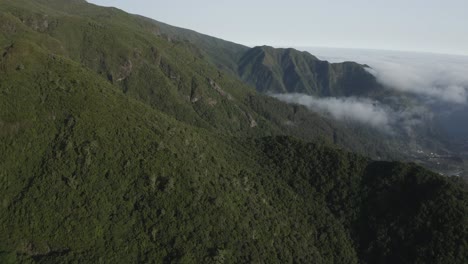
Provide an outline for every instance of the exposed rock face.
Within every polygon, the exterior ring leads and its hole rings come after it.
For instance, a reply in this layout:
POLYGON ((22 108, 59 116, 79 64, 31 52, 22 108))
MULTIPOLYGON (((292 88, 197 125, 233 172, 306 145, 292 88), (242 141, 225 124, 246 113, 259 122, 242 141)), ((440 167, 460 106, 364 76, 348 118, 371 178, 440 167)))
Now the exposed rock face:
POLYGON ((214 106, 218 103, 217 102, 215 99, 211 98, 207 98, 206 101, 209 106, 214 106))
POLYGON ((131 60, 127 60, 122 66, 121 64, 120 71, 120 77, 116 80, 118 81, 122 81, 129 77, 132 71, 133 67, 132 61, 131 60))
POLYGON ((216 91, 222 96, 227 98, 229 100, 233 100, 233 97, 228 93, 223 90, 214 80, 210 79, 208 79, 209 82, 212 88, 216 91))
POLYGON ((253 118, 251 114, 248 114, 249 121, 250 123, 250 127, 253 128, 257 127, 258 125, 254 118, 253 118))

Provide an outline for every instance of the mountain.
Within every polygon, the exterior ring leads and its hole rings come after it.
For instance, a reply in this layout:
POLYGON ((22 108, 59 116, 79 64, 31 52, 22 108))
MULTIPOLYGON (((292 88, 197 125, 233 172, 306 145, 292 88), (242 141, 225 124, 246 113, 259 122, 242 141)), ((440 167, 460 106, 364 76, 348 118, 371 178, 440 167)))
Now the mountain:
POLYGON ((80 1, 53 0, 17 1, 0 1, 0 224, 0 263, 122 263, 135 262, 178 263, 299 262, 312 263, 464 263, 467 258, 467 201, 466 184, 458 178, 441 176, 413 164, 377 161, 337 148, 346 144, 366 147, 358 134, 297 106, 291 106, 260 94, 227 71, 220 70, 202 49, 191 43, 162 36, 152 22, 116 9, 99 7, 80 1), (351 141, 338 144, 342 137, 351 141), (306 143, 297 137, 309 138, 306 143))
MULTIPOLYGON (((367 65, 361 65, 353 62, 333 63, 319 60, 311 54, 291 49, 276 49, 268 46, 249 48, 192 31, 174 27, 152 20, 148 20, 158 27, 158 33, 166 38, 190 43, 197 47, 203 58, 213 63, 221 72, 228 73, 230 78, 240 80, 253 86, 259 92, 265 95, 291 93, 298 93, 315 96, 317 98, 345 98, 349 97, 369 99, 385 106, 385 111, 389 110, 406 118, 422 118, 421 113, 413 113, 413 109, 420 112, 423 107, 412 97, 393 89, 389 89, 378 82, 367 65)), ((445 165, 458 168, 461 164, 444 161, 442 167, 439 160, 433 161, 425 155, 421 155, 419 151, 432 152, 455 156, 456 152, 450 146, 449 141, 436 123, 430 120, 416 123, 411 120, 403 120, 401 124, 397 124, 390 133, 358 123, 337 121, 322 114, 315 114, 297 105, 288 108, 276 102, 258 94, 253 98, 249 92, 247 104, 268 120, 278 126, 282 132, 308 141, 313 140, 318 136, 347 149, 376 158, 408 160, 415 161, 443 173, 450 173, 454 169, 447 169, 445 165), (412 127, 408 128, 408 122, 412 127)), ((401 117, 390 116, 390 119, 400 119, 401 117)), ((238 81, 235 86, 241 86, 238 81)))
POLYGON ((363 95, 370 96, 384 91, 382 86, 376 81, 375 77, 366 70, 367 66, 361 65, 354 62, 334 63, 329 63, 326 61, 322 61, 307 52, 303 52, 293 49, 278 49, 266 46, 252 48, 246 52, 239 61, 239 74, 243 80, 255 86, 260 92, 279 93, 300 93, 318 96, 358 96, 363 95))
MULTIPOLYGON (((280 97, 289 94, 293 94, 295 99, 291 103, 308 105, 312 110, 322 112, 322 116, 326 116, 335 111, 342 115, 341 111, 356 115, 376 115, 380 112, 385 114, 386 120, 390 120, 388 126, 382 129, 370 129, 368 123, 347 124, 355 128, 347 130, 352 134, 365 134, 372 142, 389 141, 389 150, 383 153, 398 153, 394 156, 378 155, 373 157, 392 157, 397 159, 413 161, 444 174, 452 174, 456 172, 464 171, 463 150, 459 150, 456 144, 451 143, 454 135, 453 131, 463 134, 463 128, 456 121, 446 125, 432 114, 432 109, 426 103, 425 99, 387 87, 379 83, 369 66, 353 62, 331 63, 319 59, 307 52, 303 52, 290 48, 286 49, 263 46, 253 48, 245 52, 238 64, 238 72, 239 78, 252 85, 261 93, 280 97), (437 153, 437 156, 452 157, 448 159, 435 159, 426 153, 437 153), (336 104, 344 104, 349 101, 348 109, 338 108, 336 104), (358 109, 357 113, 353 113, 353 106, 358 109), (450 129, 445 132, 441 125, 450 129), (363 109, 366 104, 371 109, 363 109)), ((445 120, 458 120, 463 119, 462 109, 445 120)), ((343 118, 337 118, 339 122, 344 123, 343 118)), ((351 150, 357 151, 358 147, 351 150)))
POLYGON ((234 46, 235 54, 244 47, 190 31, 161 25, 152 20, 129 14, 113 8, 105 8, 79 2, 58 0, 54 1, 20 1, 5 1, 2 7, 6 14, 3 19, 5 28, 9 30, 2 43, 5 48, 11 45, 15 39, 25 37, 49 51, 77 62, 96 73, 113 85, 120 88, 125 94, 153 108, 161 111, 187 124, 232 135, 243 136, 293 135, 307 141, 324 140, 334 143, 347 149, 374 157, 393 159, 400 157, 401 140, 394 138, 384 141, 374 131, 358 129, 354 124, 341 124, 317 114, 312 114, 303 107, 286 104, 257 92, 229 71, 224 71, 216 66, 214 57, 210 55, 216 53, 229 54, 223 51, 234 46), (223 47, 220 51, 212 48, 216 46, 223 47))

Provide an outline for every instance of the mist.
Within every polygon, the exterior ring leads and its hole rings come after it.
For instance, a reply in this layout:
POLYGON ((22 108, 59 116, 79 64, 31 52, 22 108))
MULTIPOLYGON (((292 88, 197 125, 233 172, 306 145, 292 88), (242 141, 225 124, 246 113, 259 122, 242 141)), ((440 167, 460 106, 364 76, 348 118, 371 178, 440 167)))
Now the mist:
POLYGON ((407 135, 413 134, 414 128, 423 124, 433 118, 433 114, 423 106, 414 107, 406 109, 395 110, 389 106, 377 101, 366 98, 352 97, 330 97, 320 98, 304 94, 294 93, 288 94, 271 94, 271 96, 287 103, 302 105, 313 111, 329 117, 339 121, 354 122, 369 126, 382 132, 389 134, 393 134, 403 132, 407 135))
POLYGON ((427 101, 427 103, 438 103, 436 102, 459 104, 466 104, 468 100, 468 56, 464 56, 409 52, 345 49, 317 48, 299 48, 305 50, 316 56, 320 59, 332 62, 355 61, 362 64, 366 64, 370 66, 369 70, 377 79, 381 83, 388 88, 419 96, 427 101))
POLYGON ((358 123, 367 124, 375 128, 386 130, 390 130, 393 114, 391 110, 378 102, 369 99, 352 97, 342 98, 331 97, 323 98, 319 98, 303 94, 296 94, 273 94, 272 96, 284 102, 302 105, 312 110, 329 116, 338 120, 360 122, 358 123))

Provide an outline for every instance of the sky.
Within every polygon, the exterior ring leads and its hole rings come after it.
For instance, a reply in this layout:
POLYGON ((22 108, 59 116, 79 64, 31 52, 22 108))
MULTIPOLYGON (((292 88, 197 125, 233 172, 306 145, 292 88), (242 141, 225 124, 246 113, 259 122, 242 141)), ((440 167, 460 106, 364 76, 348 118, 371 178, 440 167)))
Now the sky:
POLYGON ((89 2, 105 6, 113 6, 131 13, 138 14, 176 26, 186 28, 249 46, 268 45, 279 47, 328 47, 412 51, 468 55, 468 0, 331 0, 280 0, 197 0, 87 0, 89 2))

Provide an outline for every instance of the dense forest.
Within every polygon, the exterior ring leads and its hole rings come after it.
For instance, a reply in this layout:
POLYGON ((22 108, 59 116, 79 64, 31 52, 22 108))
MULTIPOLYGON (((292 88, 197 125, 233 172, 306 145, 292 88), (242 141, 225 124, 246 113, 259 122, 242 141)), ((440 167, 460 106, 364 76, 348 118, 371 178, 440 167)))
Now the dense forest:
POLYGON ((468 204, 466 183, 461 178, 440 176, 415 164, 372 160, 372 156, 389 157, 401 156, 394 147, 402 143, 397 139, 384 141, 372 132, 336 123, 300 107, 283 103, 260 93, 237 74, 236 63, 249 48, 122 12, 116 9, 99 7, 77 0, 1 0, 0 8, 0 263, 337 263, 466 263, 468 259, 468 204))

